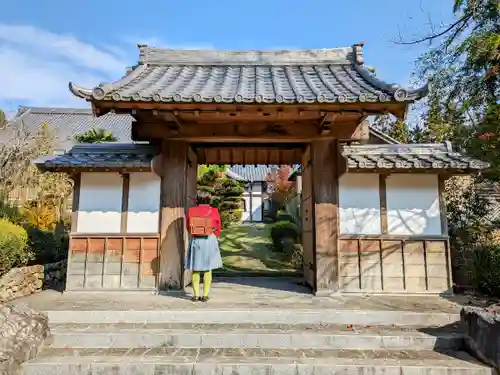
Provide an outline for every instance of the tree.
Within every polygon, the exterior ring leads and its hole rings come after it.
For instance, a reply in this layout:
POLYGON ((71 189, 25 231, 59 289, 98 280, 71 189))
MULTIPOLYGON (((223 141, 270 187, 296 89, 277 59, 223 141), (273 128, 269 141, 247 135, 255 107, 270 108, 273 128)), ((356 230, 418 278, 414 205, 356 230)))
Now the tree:
POLYGON ((220 165, 214 164, 216 165, 210 164, 211 165, 200 164, 202 165, 198 165, 198 167, 197 174, 198 178, 202 178, 205 174, 209 173, 214 175, 217 177, 222 177, 222 176, 227 170, 227 165, 220 165))
POLYGON ((214 188, 214 205, 218 207, 220 212, 222 227, 225 228, 232 224, 240 221, 242 214, 242 205, 244 189, 243 183, 231 178, 223 177, 217 179, 214 188))
POLYGON ((32 163, 33 160, 41 156, 50 155, 54 150, 54 137, 47 124, 42 124, 40 131, 35 135, 21 132, 7 142, 0 145, 0 199, 7 199, 11 194, 24 189, 31 191, 32 198, 36 201, 49 204, 56 207, 62 212, 72 191, 72 183, 68 176, 64 173, 41 173, 32 163))
POLYGON ((268 213, 269 217, 276 219, 279 210, 285 208, 286 203, 294 196, 295 183, 288 179, 292 171, 292 167, 288 165, 280 165, 277 169, 273 169, 267 176, 266 181, 268 188, 268 192, 270 196, 271 205, 268 213))
POLYGON ((4 127, 7 123, 7 118, 5 112, 2 110, 0 110, 0 129, 4 127))
POLYGON ((402 143, 411 143, 411 135, 410 130, 407 124, 399 119, 395 119, 389 115, 382 115, 376 117, 372 125, 377 129, 394 139, 402 143))
POLYGON ((218 178, 224 177, 227 166, 223 165, 199 165, 197 172, 198 177, 197 180, 197 189, 207 191, 211 193, 211 194, 215 194, 214 187, 218 178))
POLYGON ((97 129, 93 128, 82 134, 75 136, 75 140, 80 143, 99 143, 112 142, 116 142, 119 140, 112 133, 102 128, 97 129))

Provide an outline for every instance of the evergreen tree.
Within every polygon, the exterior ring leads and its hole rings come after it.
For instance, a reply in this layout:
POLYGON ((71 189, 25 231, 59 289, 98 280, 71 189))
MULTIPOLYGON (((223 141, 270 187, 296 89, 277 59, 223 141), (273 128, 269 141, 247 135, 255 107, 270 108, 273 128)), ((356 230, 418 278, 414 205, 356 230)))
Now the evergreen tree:
POLYGON ((104 129, 97 129, 93 128, 82 134, 75 136, 75 140, 80 143, 96 143, 115 142, 119 140, 110 132, 104 129))
POLYGON ((244 189, 243 183, 234 179, 223 177, 217 179, 214 188, 215 196, 214 205, 218 207, 220 212, 222 227, 225 228, 231 224, 239 222, 242 216, 242 205, 244 189))

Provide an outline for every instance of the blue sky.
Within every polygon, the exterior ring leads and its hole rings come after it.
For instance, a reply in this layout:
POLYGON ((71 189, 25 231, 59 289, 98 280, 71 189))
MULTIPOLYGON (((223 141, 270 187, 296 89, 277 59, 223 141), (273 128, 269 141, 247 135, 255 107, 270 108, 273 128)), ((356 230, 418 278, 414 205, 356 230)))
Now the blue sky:
POLYGON ((330 48, 348 46, 364 40, 365 64, 376 67, 378 76, 387 81, 406 85, 410 83, 415 59, 427 46, 399 46, 394 43, 400 34, 408 38, 424 34, 430 22, 437 26, 451 19, 452 0, 350 0, 346 1, 324 0, 299 1, 295 0, 254 0, 250 2, 221 0, 209 1, 187 1, 151 0, 142 2, 129 0, 84 0, 80 1, 46 0, 17 0, 3 3, 0 18, 0 107, 12 112, 16 110, 18 105, 87 107, 86 102, 72 97, 67 88, 68 80, 89 87, 105 81, 116 80, 124 74, 126 66, 134 64, 138 58, 137 41, 154 46, 176 48, 227 49, 275 49, 330 48))

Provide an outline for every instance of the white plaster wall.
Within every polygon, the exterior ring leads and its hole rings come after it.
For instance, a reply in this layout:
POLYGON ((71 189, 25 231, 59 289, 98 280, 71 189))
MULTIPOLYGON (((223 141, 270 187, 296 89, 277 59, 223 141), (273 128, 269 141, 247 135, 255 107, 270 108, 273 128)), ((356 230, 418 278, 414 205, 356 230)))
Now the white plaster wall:
POLYGON ((381 234, 380 198, 379 191, 379 178, 378 174, 355 174, 345 173, 339 179, 339 214, 340 224, 339 226, 340 234, 381 234))
POLYGON ((386 181, 387 192, 388 226, 388 234, 411 235, 441 235, 441 227, 439 200, 438 175, 416 174, 394 174, 389 176, 386 181))
POLYGON ((246 192, 243 194, 243 198, 245 206, 244 206, 245 208, 243 212, 242 213, 242 221, 249 221, 250 219, 250 196, 248 192, 246 192))
POLYGON ((83 172, 81 178, 78 218, 77 223, 77 232, 82 233, 119 233, 121 224, 122 192, 123 180, 120 174, 109 172, 83 172))
POLYGON ((152 172, 136 172, 130 174, 129 197, 128 205, 127 226, 126 231, 129 233, 158 233, 159 229, 159 218, 160 200, 161 178, 152 172))
POLYGON ((263 221, 263 212, 262 205, 264 193, 262 187, 262 182, 255 182, 248 185, 248 186, 243 194, 243 199, 245 202, 245 209, 242 214, 242 221, 263 221), (250 196, 250 190, 252 190, 252 196, 250 196))

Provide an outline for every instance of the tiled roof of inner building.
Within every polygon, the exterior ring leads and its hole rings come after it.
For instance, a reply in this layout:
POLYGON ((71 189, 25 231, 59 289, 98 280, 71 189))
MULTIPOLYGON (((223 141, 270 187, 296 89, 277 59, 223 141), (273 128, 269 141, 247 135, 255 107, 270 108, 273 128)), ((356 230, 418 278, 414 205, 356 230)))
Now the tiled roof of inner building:
POLYGON ((277 168, 280 166, 264 165, 232 165, 228 171, 228 176, 234 179, 243 181, 264 182, 266 181, 268 176, 271 172, 273 168, 277 168))
POLYGON ((377 145, 365 145, 343 146, 341 153, 346 160, 348 169, 353 170, 392 169, 402 170, 409 169, 428 169, 426 170, 441 169, 471 171, 477 171, 489 168, 489 163, 474 159, 453 151, 449 142, 445 142, 442 144, 407 144, 377 145))
POLYGON ((67 152, 61 155, 55 155, 45 156, 37 159, 33 162, 39 169, 50 171, 69 169, 90 168, 98 170, 103 169, 124 168, 128 168, 132 169, 141 168, 147 169, 151 168, 151 162, 154 156, 160 152, 158 147, 147 144, 115 143, 105 143, 101 144, 77 144, 67 152))
POLYGON ((110 113, 99 117, 94 116, 91 109, 65 108, 27 107, 20 107, 16 116, 8 124, 6 128, 0 132, 0 142, 7 142, 21 131, 27 134, 37 134, 41 129, 43 124, 47 124, 48 128, 54 133, 56 149, 65 150, 69 149, 76 143, 75 136, 86 132, 93 128, 102 128, 112 133, 121 142, 131 142, 131 126, 133 118, 129 115, 125 114, 114 114, 110 113))
POLYGON ((70 89, 76 96, 89 100, 127 101, 169 103, 278 103, 389 102, 393 101, 412 102, 426 94, 427 86, 414 90, 405 89, 397 85, 386 83, 377 78, 371 69, 363 66, 362 44, 356 44, 351 47, 330 49, 312 50, 243 51, 191 50, 178 50, 154 48, 139 44, 140 56, 138 64, 127 72, 121 79, 111 83, 102 84, 92 89, 85 89, 70 83, 70 89))

